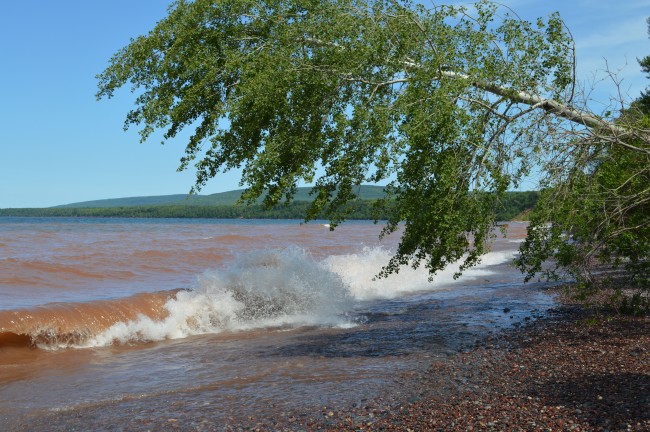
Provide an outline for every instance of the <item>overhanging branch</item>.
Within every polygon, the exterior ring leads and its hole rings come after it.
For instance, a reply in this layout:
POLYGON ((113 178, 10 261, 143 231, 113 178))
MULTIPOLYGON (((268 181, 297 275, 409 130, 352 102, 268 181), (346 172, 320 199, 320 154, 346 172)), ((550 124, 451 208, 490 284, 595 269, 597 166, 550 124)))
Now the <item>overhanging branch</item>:
MULTIPOLYGON (((493 83, 474 80, 469 75, 459 72, 444 70, 438 70, 438 79, 448 78, 467 81, 474 87, 508 99, 513 102, 528 105, 536 109, 541 109, 556 116, 570 121, 590 129, 602 131, 614 138, 613 143, 633 151, 650 155, 650 149, 631 145, 628 141, 632 138, 639 138, 646 142, 650 141, 647 134, 614 124, 590 113, 548 98, 522 91, 513 90, 493 83)), ((328 46, 340 49, 345 47, 335 42, 327 42, 316 38, 306 37, 300 40, 304 43, 319 46, 328 46)), ((421 68, 421 65, 407 58, 402 64, 408 68, 421 68)), ((408 81, 408 77, 380 83, 378 86, 408 81)), ((365 82, 370 82, 360 78, 357 80, 365 82)), ((348 76, 345 80, 353 80, 348 76)))

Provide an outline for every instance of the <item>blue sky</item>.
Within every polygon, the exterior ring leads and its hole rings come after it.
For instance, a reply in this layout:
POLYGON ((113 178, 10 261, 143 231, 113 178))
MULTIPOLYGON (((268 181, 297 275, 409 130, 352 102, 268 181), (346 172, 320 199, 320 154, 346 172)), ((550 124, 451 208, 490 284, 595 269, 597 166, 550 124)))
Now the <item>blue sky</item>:
MULTIPOLYGON (((94 199, 186 193, 193 183, 193 172, 175 172, 185 144, 180 140, 161 146, 156 139, 139 145, 136 130, 124 132, 122 128, 125 114, 132 106, 133 96, 127 92, 121 92, 112 100, 95 101, 96 75, 102 71, 113 53, 128 43, 130 38, 145 33, 166 15, 168 2, 159 0, 61 1, 30 0, 12 1, 1 1, 0 26, 0 189, 0 207, 42 207, 94 199)), ((645 20, 650 14, 650 0, 621 0, 615 3, 608 0, 507 0, 500 2, 511 6, 522 18, 531 19, 559 10, 575 38, 578 51, 578 76, 585 82, 594 81, 594 72, 605 69, 605 58, 611 70, 621 69, 622 89, 635 98, 647 84, 635 60, 650 53, 650 47, 645 20)), ((212 180, 201 193, 214 193, 238 188, 238 173, 230 173, 212 180)), ((608 80, 598 83, 594 99, 603 99, 615 89, 608 80)), ((598 72, 596 80, 604 75, 598 72)))

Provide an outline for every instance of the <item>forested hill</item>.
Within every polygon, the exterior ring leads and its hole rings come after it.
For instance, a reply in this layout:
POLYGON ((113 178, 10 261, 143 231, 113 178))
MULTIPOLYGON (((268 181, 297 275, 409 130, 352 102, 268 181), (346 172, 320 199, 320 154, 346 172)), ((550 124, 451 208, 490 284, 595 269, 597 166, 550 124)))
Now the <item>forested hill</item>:
MULTIPOLYGON (((142 197, 133 197, 88 201, 63 205, 54 207, 55 208, 104 208, 146 206, 167 206, 171 205, 186 206, 231 206, 235 204, 242 194, 243 189, 207 195, 190 195, 184 194, 142 197)), ((360 199, 365 200, 375 200, 384 197, 384 188, 381 186, 363 185, 356 191, 360 199)), ((311 188, 307 187, 299 187, 293 201, 310 201, 313 199, 309 194, 311 188)))
MULTIPOLYGON (((45 208, 0 209, 0 216, 47 217, 128 217, 151 218, 223 218, 278 219, 303 219, 310 204, 311 198, 308 194, 308 188, 300 188, 293 203, 286 205, 278 205, 269 210, 258 204, 247 206, 235 204, 241 194, 241 190, 205 196, 172 195, 148 197, 139 197, 92 201, 45 208)), ((508 192, 497 210, 497 220, 506 221, 516 218, 533 208, 538 198, 538 192, 508 192)), ((375 186, 363 186, 360 192, 361 199, 348 203, 349 213, 346 218, 360 220, 384 219, 383 215, 373 212, 373 203, 384 195, 383 188, 375 186)))

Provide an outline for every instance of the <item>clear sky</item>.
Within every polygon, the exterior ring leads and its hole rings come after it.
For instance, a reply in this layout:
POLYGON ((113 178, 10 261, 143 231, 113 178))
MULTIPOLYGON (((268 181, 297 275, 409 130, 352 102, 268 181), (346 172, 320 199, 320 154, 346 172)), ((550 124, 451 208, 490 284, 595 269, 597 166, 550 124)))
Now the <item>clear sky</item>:
MULTIPOLYGON (((140 145, 135 129, 124 133, 122 126, 126 112, 132 107, 133 97, 127 92, 121 92, 112 100, 95 101, 96 75, 104 69, 113 53, 128 43, 130 38, 145 33, 166 15, 168 2, 164 0, 61 0, 56 2, 43 0, 0 0, 0 207, 42 207, 94 199, 186 193, 193 183, 193 172, 176 173, 176 169, 184 148, 182 140, 161 146, 156 139, 140 145)), ((622 69, 623 88, 634 99, 646 85, 646 79, 640 71, 636 60, 650 53, 650 46, 645 19, 650 15, 650 0, 501 0, 513 8, 522 18, 531 19, 559 10, 575 38, 578 51, 578 73, 581 80, 592 81, 596 71, 604 69, 606 58, 611 70, 622 69)), ((201 193, 214 193, 238 188, 238 174, 234 173, 213 179, 201 193)), ((595 95, 601 98, 613 91, 611 83, 601 82, 595 95)))

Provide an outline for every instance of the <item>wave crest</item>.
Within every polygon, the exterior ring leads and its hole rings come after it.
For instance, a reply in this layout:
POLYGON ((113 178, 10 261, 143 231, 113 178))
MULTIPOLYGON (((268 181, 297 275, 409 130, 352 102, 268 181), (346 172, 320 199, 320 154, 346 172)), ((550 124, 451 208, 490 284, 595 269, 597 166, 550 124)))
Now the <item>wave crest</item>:
POLYGON ((334 255, 316 261, 305 249, 293 248, 242 253, 220 270, 208 271, 197 277, 195 289, 145 294, 117 300, 46 306, 24 311, 0 311, 0 332, 5 332, 6 344, 26 344, 24 337, 9 337, 9 333, 30 336, 32 343, 45 348, 106 346, 112 344, 176 339, 199 334, 273 327, 291 327, 308 325, 329 326, 351 326, 349 313, 359 302, 397 297, 408 292, 429 291, 449 287, 464 280, 476 278, 492 273, 487 266, 504 263, 512 258, 513 252, 501 252, 486 254, 481 265, 467 271, 459 281, 453 278, 458 266, 450 266, 430 280, 426 268, 403 267, 398 274, 382 279, 375 279, 382 266, 390 260, 391 252, 382 248, 366 248, 358 253, 334 255))
POLYGON ((313 260, 307 252, 297 247, 280 251, 264 251, 240 255, 227 270, 206 272, 198 278, 198 287, 190 291, 181 291, 164 306, 170 313, 164 320, 158 321, 141 315, 137 320, 117 323, 94 338, 88 344, 94 346, 127 341, 173 339, 198 334, 252 329, 256 328, 307 325, 346 325, 344 314, 354 303, 349 291, 339 275, 313 260))

